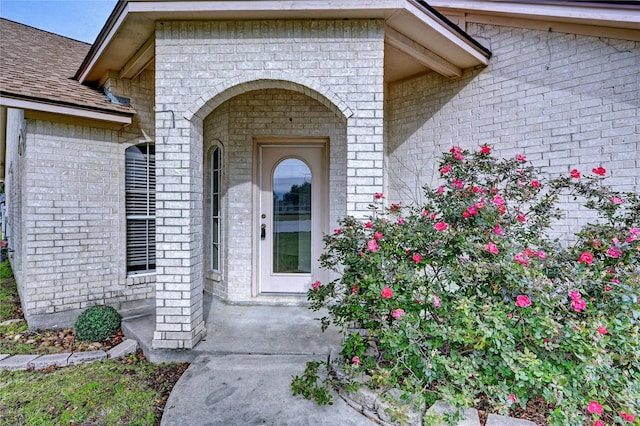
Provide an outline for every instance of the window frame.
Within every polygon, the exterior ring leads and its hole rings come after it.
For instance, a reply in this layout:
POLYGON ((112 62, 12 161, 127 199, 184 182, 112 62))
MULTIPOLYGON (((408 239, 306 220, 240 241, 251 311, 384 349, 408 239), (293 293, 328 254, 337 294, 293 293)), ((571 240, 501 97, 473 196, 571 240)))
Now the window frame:
POLYGON ((125 151, 125 217, 126 221, 125 230, 126 251, 125 260, 125 265, 127 276, 155 273, 157 268, 156 261, 156 193, 155 144, 146 142, 128 147, 125 151), (134 237, 130 228, 133 224, 142 225, 144 229, 136 236, 138 240, 144 240, 144 255, 138 255, 143 262, 141 268, 134 268, 135 265, 140 265, 140 260, 136 256, 137 264, 131 258, 131 254, 136 248, 133 244, 134 237), (135 164, 130 163, 130 156, 133 150, 138 150, 144 157, 144 166, 137 165, 140 169, 144 168, 143 174, 138 170, 132 170, 135 164), (130 181, 131 176, 138 179, 137 188, 134 181, 130 181), (140 185, 141 176, 145 185, 140 185))
POLYGON ((223 171, 223 149, 222 144, 216 143, 210 148, 209 155, 209 190, 210 198, 209 223, 209 270, 215 273, 222 274, 222 268, 222 193, 223 171))

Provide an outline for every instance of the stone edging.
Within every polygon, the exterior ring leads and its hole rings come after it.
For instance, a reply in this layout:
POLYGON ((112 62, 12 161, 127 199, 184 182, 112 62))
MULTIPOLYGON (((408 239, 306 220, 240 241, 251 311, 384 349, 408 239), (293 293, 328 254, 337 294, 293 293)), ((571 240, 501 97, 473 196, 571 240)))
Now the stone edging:
POLYGON ((0 354, 0 370, 26 370, 30 369, 37 370, 45 369, 52 366, 59 367, 102 361, 108 358, 115 359, 120 358, 128 354, 135 353, 138 348, 138 341, 130 339, 126 339, 108 351, 99 350, 69 353, 58 353, 43 355, 16 355, 0 354))
MULTIPOLYGON (((399 425, 416 426, 444 426, 448 424, 442 420, 444 415, 455 413, 458 409, 442 401, 438 401, 428 408, 416 406, 407 401, 401 399, 402 391, 395 389, 391 389, 383 393, 379 393, 364 385, 371 378, 364 375, 358 379, 364 384, 356 391, 346 391, 342 389, 338 390, 340 397, 350 406, 375 422, 384 426, 395 426, 399 425), (402 420, 394 420, 394 416, 402 420)), ((536 424, 530 421, 492 414, 488 414, 486 426, 536 426, 536 424)), ((471 408, 463 409, 464 419, 458 422, 455 426, 480 426, 478 410, 471 408)), ((335 361, 338 355, 338 351, 332 351, 329 361, 331 371, 340 381, 347 376, 339 369, 335 361)))

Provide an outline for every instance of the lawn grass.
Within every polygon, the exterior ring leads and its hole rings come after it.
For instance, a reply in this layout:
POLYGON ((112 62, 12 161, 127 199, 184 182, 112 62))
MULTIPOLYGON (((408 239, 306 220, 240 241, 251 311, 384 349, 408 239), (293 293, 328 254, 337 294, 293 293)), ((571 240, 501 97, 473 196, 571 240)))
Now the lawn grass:
POLYGON ((0 323, 11 319, 19 318, 20 308, 19 297, 17 287, 8 261, 0 262, 0 323))
POLYGON ((0 425, 51 425, 56 424, 125 425, 154 425, 159 423, 166 398, 177 377, 167 377, 176 375, 175 366, 153 365, 134 355, 122 361, 108 361, 67 367, 51 371, 25 371, 3 372, 3 379, 0 383, 0 425))
MULTIPOLYGON (((172 388, 187 367, 188 363, 177 363, 157 365, 147 362, 141 351, 121 360, 113 360, 40 371, 0 371, 0 426, 19 425, 158 425, 167 399, 172 388)), ((0 278, 0 322, 20 317, 20 301, 14 280, 10 278, 0 278)), ((0 339, 0 353, 39 353, 37 345, 29 345, 8 339, 0 339)), ((0 326, 0 334, 15 334, 24 332, 27 328, 26 322, 23 320, 0 326)), ((0 276, 7 273, 7 267, 11 278, 9 263, 1 263, 0 276)))

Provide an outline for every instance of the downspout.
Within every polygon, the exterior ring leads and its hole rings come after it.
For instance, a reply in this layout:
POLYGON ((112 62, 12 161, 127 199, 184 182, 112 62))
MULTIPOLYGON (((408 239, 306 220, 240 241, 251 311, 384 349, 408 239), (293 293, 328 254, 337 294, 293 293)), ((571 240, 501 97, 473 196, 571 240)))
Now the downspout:
POLYGON ((7 107, 1 105, 0 110, 0 182, 3 183, 5 182, 5 169, 6 147, 7 118, 7 107))

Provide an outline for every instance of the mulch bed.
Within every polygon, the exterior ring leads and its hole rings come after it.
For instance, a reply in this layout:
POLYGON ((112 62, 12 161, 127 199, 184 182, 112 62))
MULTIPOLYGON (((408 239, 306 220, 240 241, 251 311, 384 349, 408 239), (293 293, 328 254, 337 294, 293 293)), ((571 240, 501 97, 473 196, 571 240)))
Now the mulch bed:
MULTIPOLYGON (((546 402, 541 398, 533 398, 528 401, 525 410, 517 404, 513 404, 510 408, 508 415, 511 417, 530 421, 539 426, 546 426, 550 408, 546 402)), ((489 404, 480 397, 480 402, 474 406, 478 411, 481 426, 485 426, 488 416, 491 412, 489 409, 489 404)))
MULTIPOLYGON (((155 366, 155 374, 146 376, 146 384, 160 394, 159 398, 155 400, 156 404, 155 409, 156 425, 159 425, 165 407, 171 391, 176 383, 189 366, 191 364, 186 363, 179 363, 163 364, 155 366)), ((145 360, 142 350, 138 349, 135 356, 123 358, 120 362, 131 364, 131 368, 124 371, 125 374, 135 374, 136 364, 145 360)))
POLYGON ((77 339, 75 334, 75 330, 70 327, 65 329, 29 330, 14 335, 10 334, 6 335, 0 333, 0 340, 9 340, 15 344, 18 343, 36 346, 34 354, 47 354, 67 352, 74 352, 98 350, 102 350, 107 351, 122 342, 124 338, 122 331, 118 331, 114 336, 102 342, 84 342, 77 339))

